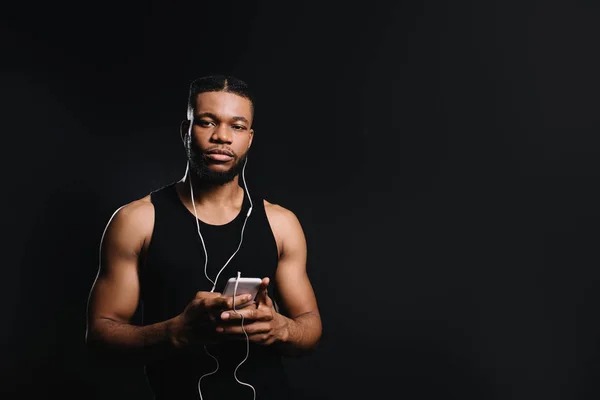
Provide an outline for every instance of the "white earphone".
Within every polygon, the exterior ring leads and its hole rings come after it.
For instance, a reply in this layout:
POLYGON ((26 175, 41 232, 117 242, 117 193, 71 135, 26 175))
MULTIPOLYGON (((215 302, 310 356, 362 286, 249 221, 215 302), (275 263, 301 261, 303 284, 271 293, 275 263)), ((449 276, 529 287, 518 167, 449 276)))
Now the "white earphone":
MULTIPOLYGON (((247 221, 253 209, 253 204, 247 186, 245 178, 245 170, 247 162, 246 157, 242 171, 242 178, 245 191, 250 203, 250 206, 244 221, 241 232, 240 241, 238 247, 219 271, 213 281, 207 274, 208 256, 206 246, 201 232, 195 204, 192 181, 189 175, 191 171, 188 160, 187 171, 188 177, 190 184, 190 193, 196 221, 197 232, 201 240, 205 256, 204 275, 213 285, 210 292, 214 292, 220 275, 240 249, 243 241, 243 236, 247 221)), ((241 326, 246 338, 246 356, 237 366, 234 371, 234 378, 239 384, 250 387, 253 392, 253 399, 256 400, 256 391, 254 387, 247 383, 240 381, 237 376, 237 371, 242 364, 248 359, 249 353, 249 339, 243 325, 244 321, 243 316, 237 311, 234 300, 233 307, 233 311, 241 316, 241 326)), ((201 400, 203 400, 201 392, 201 382, 204 377, 211 375, 217 372, 219 368, 219 363, 217 358, 209 352, 207 346, 204 345, 205 352, 216 361, 216 369, 201 376, 198 381, 198 389, 201 400)), ((237 290, 238 282, 242 274, 238 271, 233 297, 237 296, 237 290)), ((189 147, 191 143, 191 132, 188 130, 186 141, 186 147, 189 147)))

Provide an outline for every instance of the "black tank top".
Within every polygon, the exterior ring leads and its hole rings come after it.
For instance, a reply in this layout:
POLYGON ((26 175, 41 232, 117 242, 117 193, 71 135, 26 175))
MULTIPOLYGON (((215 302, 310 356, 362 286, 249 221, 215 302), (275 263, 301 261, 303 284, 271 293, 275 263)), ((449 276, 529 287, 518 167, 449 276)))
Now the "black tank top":
MULTIPOLYGON (((164 187, 151 193, 151 199, 155 212, 155 222, 150 244, 140 272, 141 284, 141 296, 144 324, 151 324, 169 319, 181 313, 198 291, 210 291, 213 285, 204 274, 205 257, 203 247, 197 231, 196 218, 181 201, 175 189, 175 182, 164 187)), ((270 277, 269 294, 276 303, 279 297, 275 287, 275 273, 278 262, 278 254, 276 242, 265 212, 263 200, 252 198, 253 210, 246 223, 241 248, 220 275, 215 290, 222 293, 227 280, 241 272, 242 277, 270 277)), ((215 360, 209 356, 200 348, 197 353, 174 356, 148 364, 145 369, 148 381, 157 399, 199 399, 198 381, 201 376, 214 370, 216 366, 215 360)), ((255 387, 257 400, 290 398, 289 387, 284 373, 281 357, 273 347, 250 344, 248 358, 237 371, 238 379, 255 387)), ((209 345, 207 350, 219 360, 219 369, 217 373, 203 378, 201 384, 202 400, 233 399, 252 399, 252 389, 239 384, 234 378, 234 370, 246 355, 246 341, 229 341, 223 344, 209 345)), ((224 225, 210 225, 198 220, 208 256, 207 274, 214 281, 218 272, 238 247, 242 228, 250 203, 245 190, 242 208, 236 218, 224 225)))

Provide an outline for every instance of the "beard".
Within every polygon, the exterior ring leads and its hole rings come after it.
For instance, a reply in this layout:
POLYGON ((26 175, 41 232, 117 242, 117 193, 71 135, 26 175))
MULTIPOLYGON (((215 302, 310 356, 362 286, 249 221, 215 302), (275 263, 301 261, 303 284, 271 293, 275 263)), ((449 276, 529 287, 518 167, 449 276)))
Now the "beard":
POLYGON ((206 157, 204 153, 197 153, 192 147, 192 146, 189 140, 186 147, 187 156, 190 167, 190 172, 194 174, 197 180, 204 184, 213 185, 222 185, 231 182, 242 170, 247 157, 247 152, 240 156, 234 153, 233 164, 227 171, 215 171, 210 169, 211 160, 206 157))

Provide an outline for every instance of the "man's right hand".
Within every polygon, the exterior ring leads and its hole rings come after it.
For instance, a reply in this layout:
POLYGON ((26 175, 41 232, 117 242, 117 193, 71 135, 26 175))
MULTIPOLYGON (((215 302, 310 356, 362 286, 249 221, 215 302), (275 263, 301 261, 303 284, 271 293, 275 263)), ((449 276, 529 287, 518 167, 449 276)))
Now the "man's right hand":
POLYGON ((235 297, 226 297, 219 293, 199 291, 194 298, 185 308, 183 312, 173 319, 170 328, 171 341, 177 349, 215 343, 222 339, 216 333, 216 323, 220 322, 220 314, 224 311, 233 309, 234 299, 236 307, 245 303, 253 298, 249 295, 244 294, 235 297))

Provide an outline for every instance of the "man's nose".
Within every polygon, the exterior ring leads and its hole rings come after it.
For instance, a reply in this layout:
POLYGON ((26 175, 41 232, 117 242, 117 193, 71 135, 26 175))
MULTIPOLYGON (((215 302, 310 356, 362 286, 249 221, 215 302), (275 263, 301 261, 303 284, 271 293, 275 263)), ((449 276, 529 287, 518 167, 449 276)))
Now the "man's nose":
POLYGON ((213 133, 212 139, 219 142, 230 143, 231 141, 232 134, 229 128, 226 124, 219 124, 215 129, 213 133))

